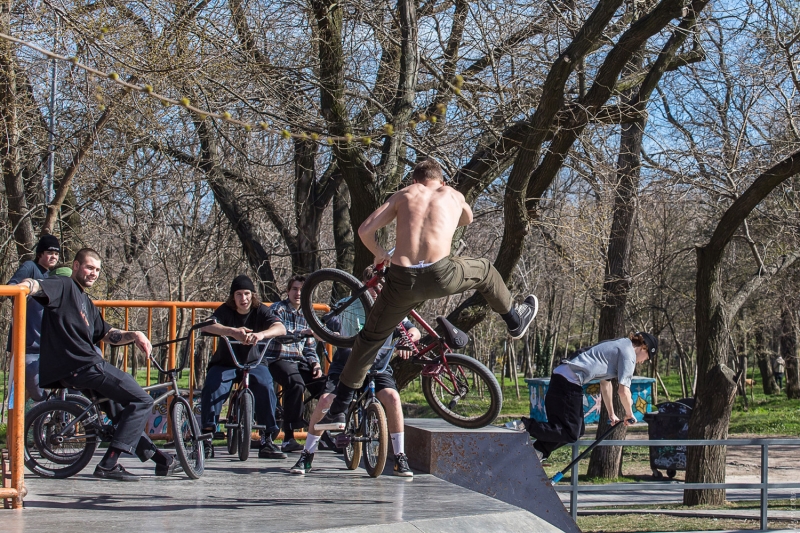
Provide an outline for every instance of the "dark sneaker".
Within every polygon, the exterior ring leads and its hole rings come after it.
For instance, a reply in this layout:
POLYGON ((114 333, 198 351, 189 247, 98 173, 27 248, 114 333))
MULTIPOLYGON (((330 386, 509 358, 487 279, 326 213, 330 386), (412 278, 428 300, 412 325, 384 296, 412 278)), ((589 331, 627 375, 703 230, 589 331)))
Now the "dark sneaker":
POLYGON ((266 439, 264 443, 261 446, 258 453, 258 458, 275 459, 286 459, 287 457, 286 453, 284 453, 273 443, 271 439, 266 439))
POLYGON ((155 469, 155 475, 163 477, 169 476, 177 472, 182 472, 183 468, 182 466, 176 458, 177 457, 172 456, 172 461, 167 465, 156 464, 155 469))
POLYGON ((314 454, 309 452, 304 449, 301 454, 300 458, 296 463, 289 471, 293 474, 302 475, 306 474, 311 471, 314 454))
POLYGON ((408 477, 413 477, 413 473, 408 464, 407 456, 403 453, 395 455, 395 460, 393 472, 393 476, 408 477))
POLYGON ((281 447, 281 451, 287 453, 303 450, 305 448, 300 444, 293 438, 289 440, 282 443, 281 447))
POLYGON ((530 434, 530 428, 531 422, 530 418, 526 417, 521 417, 521 421, 520 422, 522 426, 525 429, 523 430, 529 434, 530 434))
POLYGON ((523 303, 516 306, 516 311, 519 317, 520 324, 517 328, 511 329, 508 331, 512 339, 519 339, 524 335, 538 312, 538 299, 533 295, 529 295, 524 301, 523 303))
POLYGON ((99 465, 97 465, 93 474, 94 477, 119 481, 134 482, 139 482, 140 477, 125 470, 123 466, 118 463, 109 469, 104 468, 99 465))
POLYGON ((346 421, 344 413, 332 414, 328 411, 324 411, 324 415, 320 421, 315 424, 315 430, 342 431, 345 429, 345 425, 346 421))

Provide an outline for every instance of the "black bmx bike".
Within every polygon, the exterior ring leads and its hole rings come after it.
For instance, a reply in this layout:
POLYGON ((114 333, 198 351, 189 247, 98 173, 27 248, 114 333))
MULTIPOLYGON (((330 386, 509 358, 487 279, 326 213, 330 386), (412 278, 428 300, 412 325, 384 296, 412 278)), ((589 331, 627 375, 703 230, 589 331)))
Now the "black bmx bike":
POLYGON ((337 448, 342 448, 347 469, 354 470, 359 466, 363 454, 365 469, 370 477, 379 477, 384 469, 388 454, 389 433, 386 414, 382 405, 375 395, 375 386, 374 381, 377 371, 371 371, 367 374, 366 385, 363 389, 351 403, 345 414, 346 423, 344 431, 338 434, 335 440, 337 448))
MULTIPOLYGON (((268 344, 273 341, 282 344, 289 344, 306 338, 306 336, 292 335, 278 336, 265 341, 261 341, 252 346, 247 360, 243 363, 236 358, 233 346, 243 344, 238 341, 221 336, 223 342, 227 348, 232 363, 241 373, 228 399, 228 409, 224 424, 226 430, 226 441, 228 453, 232 455, 238 455, 239 461, 245 461, 249 458, 253 431, 265 431, 266 427, 254 422, 254 413, 255 399, 249 385, 250 370, 261 364, 264 359, 268 344)), ((277 404, 275 416, 278 424, 282 421, 282 411, 277 404)), ((281 356, 280 359, 299 359, 291 356, 281 356)), ((279 358, 266 358, 270 362, 279 358)))
MULTIPOLYGON (((80 472, 91 461, 93 454, 100 442, 110 442, 114 434, 114 425, 105 414, 114 419, 116 406, 111 400, 99 396, 91 390, 81 391, 86 395, 64 394, 38 404, 26 414, 24 455, 26 467, 35 474, 47 478, 67 478, 80 472)), ((178 376, 188 362, 189 342, 184 347, 180 365, 166 371, 151 353, 150 360, 166 378, 165 382, 143 388, 148 392, 163 389, 168 389, 154 400, 156 404, 171 399, 169 410, 170 429, 174 439, 176 455, 188 477, 196 480, 203 475, 205 458, 204 449, 206 442, 211 440, 212 433, 202 434, 188 399, 182 396, 178 387, 178 376)), ((154 349, 191 339, 193 331, 215 323, 208 321, 193 325, 186 336, 153 345, 154 349)))
MULTIPOLYGON (((408 314, 429 334, 418 342, 413 342, 404 331, 401 341, 412 351, 411 362, 421 366, 422 390, 427 402, 435 413, 453 425, 464 428, 480 428, 491 424, 501 412, 503 399, 501 388, 492 372, 476 359, 453 351, 466 347, 469 337, 440 315, 436 317, 441 335, 413 310, 408 314)), ((373 303, 369 288, 379 292, 388 266, 377 267, 374 276, 363 284, 350 274, 337 269, 321 269, 307 276, 301 295, 301 306, 309 328, 323 340, 337 347, 352 347, 359 332, 364 325, 373 303), (314 302, 330 302, 330 309, 326 311, 314 309, 314 302), (339 331, 328 327, 334 317, 339 319, 339 331)))

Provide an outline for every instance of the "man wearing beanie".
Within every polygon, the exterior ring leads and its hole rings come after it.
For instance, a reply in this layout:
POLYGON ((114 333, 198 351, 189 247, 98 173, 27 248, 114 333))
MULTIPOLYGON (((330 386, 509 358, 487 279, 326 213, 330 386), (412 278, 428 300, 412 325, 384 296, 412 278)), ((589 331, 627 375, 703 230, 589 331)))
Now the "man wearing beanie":
MULTIPOLYGON (((252 280, 247 275, 240 275, 233 280, 228 299, 211 314, 219 323, 202 328, 203 332, 233 338, 241 343, 234 346, 235 355, 240 362, 246 361, 251 347, 257 343, 286 333, 286 329, 278 318, 273 316, 259 298, 252 280)), ((233 365, 226 343, 220 342, 209 363, 206 379, 202 389, 201 422, 204 432, 216 431, 217 421, 223 404, 230 394, 232 386, 241 376, 241 372, 233 365)), ((271 374, 266 364, 251 368, 249 385, 255 400, 255 417, 257 424, 265 426, 264 435, 259 453, 260 458, 282 459, 288 457, 272 443, 272 434, 278 431, 275 416, 276 398, 271 374)))
POLYGON ((533 445, 540 460, 548 457, 555 450, 563 445, 575 442, 584 434, 583 385, 594 379, 599 379, 602 402, 609 414, 610 423, 615 425, 620 422, 614 411, 611 379, 617 379, 619 383, 618 394, 625 409, 624 425, 631 425, 635 423, 630 385, 637 363, 642 363, 657 352, 658 342, 654 336, 646 332, 640 332, 625 338, 605 341, 581 351, 571 359, 562 361, 553 372, 545 399, 547 422, 541 422, 523 417, 522 422, 529 434, 536 439, 533 445))
MULTIPOLYGON (((29 297, 27 302, 26 325, 26 373, 25 385, 29 396, 35 401, 44 401, 44 392, 39 386, 39 358, 42 320, 44 309, 39 303, 29 297)), ((11 285, 15 285, 27 278, 38 280, 47 278, 51 269, 58 263, 60 254, 60 242, 54 235, 43 235, 37 244, 35 260, 24 262, 7 283, 11 285)), ((7 350, 10 351, 12 339, 9 333, 7 350)))

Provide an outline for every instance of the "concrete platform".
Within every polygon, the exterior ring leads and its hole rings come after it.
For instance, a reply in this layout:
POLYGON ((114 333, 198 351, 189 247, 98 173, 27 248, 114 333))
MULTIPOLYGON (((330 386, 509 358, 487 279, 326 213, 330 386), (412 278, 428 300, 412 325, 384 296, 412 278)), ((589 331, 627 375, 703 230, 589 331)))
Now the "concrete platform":
POLYGON ((429 474, 419 473, 411 480, 391 476, 390 464, 382 477, 370 479, 363 469, 348 472, 340 455, 322 451, 316 455, 312 472, 305 476, 291 475, 287 470, 300 456, 296 452, 285 460, 265 460, 254 457, 242 463, 218 448, 217 457, 208 461, 206 473, 200 480, 192 481, 182 474, 166 478, 152 477, 152 463, 141 463, 135 458, 124 458, 121 463, 144 478, 139 483, 124 483, 98 480, 90 476, 100 456, 80 474, 67 480, 47 480, 26 474, 28 493, 23 510, 0 510, 0 528, 4 533, 61 532, 89 533, 111 531, 185 532, 190 531, 251 532, 356 532, 419 533, 556 532, 560 530, 523 509, 445 481, 429 474))
POLYGON ((569 515, 555 490, 549 484, 549 480, 538 459, 526 433, 494 426, 471 430, 458 428, 440 419, 407 419, 405 427, 406 433, 406 450, 412 467, 454 484, 483 494, 526 510, 546 522, 552 527, 565 532, 576 533, 581 532, 569 515))

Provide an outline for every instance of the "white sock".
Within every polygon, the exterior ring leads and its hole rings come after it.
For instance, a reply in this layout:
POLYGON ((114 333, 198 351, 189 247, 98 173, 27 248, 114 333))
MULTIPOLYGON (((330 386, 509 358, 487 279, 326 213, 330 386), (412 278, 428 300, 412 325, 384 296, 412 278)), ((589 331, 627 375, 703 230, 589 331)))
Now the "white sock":
POLYGON ((395 455, 399 454, 404 453, 404 432, 397 433, 393 433, 390 435, 393 449, 395 455))
POLYGON ((316 452, 318 445, 319 441, 321 437, 309 433, 306 438, 305 447, 304 445, 304 450, 312 454, 316 452))

